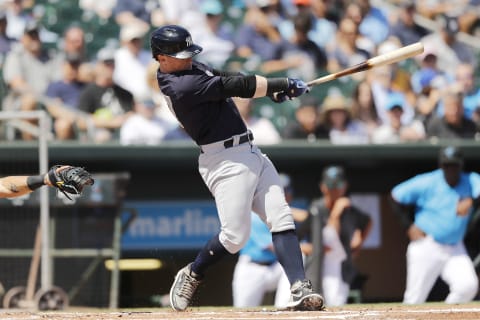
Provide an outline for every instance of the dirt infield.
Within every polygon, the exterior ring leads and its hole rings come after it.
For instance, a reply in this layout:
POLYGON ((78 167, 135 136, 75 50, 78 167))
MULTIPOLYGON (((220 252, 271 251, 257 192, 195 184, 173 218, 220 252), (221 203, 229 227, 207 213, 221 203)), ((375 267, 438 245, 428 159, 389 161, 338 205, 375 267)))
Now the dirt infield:
POLYGON ((195 320, 207 320, 234 319, 238 320, 283 319, 299 319, 303 320, 316 319, 334 319, 357 320, 361 319, 372 320, 408 320, 423 319, 439 320, 450 319, 459 320, 480 319, 480 302, 466 305, 460 305, 428 304, 420 306, 408 306, 388 304, 374 305, 355 305, 339 308, 333 308, 320 312, 293 312, 277 311, 273 308, 255 309, 207 308, 192 308, 185 312, 177 312, 164 308, 160 309, 140 310, 110 311, 86 309, 72 309, 67 311, 51 312, 33 312, 22 310, 0 310, 0 320, 14 320, 23 319, 34 320, 38 319, 59 320, 154 320, 186 319, 195 320))

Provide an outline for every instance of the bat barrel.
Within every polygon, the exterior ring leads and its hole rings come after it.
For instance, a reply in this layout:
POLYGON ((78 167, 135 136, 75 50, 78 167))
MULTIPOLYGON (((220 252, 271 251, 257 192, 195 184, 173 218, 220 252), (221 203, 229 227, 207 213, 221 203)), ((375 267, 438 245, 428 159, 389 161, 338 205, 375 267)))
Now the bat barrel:
POLYGON ((412 44, 386 53, 367 60, 368 64, 372 67, 377 67, 398 62, 419 54, 423 53, 424 49, 423 44, 419 42, 412 44))
POLYGON ((332 74, 327 75, 317 79, 311 81, 306 84, 310 86, 316 85, 339 78, 344 76, 349 75, 360 72, 365 71, 374 67, 379 67, 385 65, 392 64, 411 57, 419 54, 423 52, 424 50, 423 44, 419 42, 412 44, 372 58, 353 66, 332 74))

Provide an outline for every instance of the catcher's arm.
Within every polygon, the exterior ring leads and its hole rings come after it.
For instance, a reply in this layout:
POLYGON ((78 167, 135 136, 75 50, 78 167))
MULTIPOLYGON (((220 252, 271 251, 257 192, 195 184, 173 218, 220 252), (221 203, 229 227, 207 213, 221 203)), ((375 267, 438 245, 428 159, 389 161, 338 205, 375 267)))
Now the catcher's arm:
POLYGON ((55 166, 50 169, 48 173, 42 175, 30 176, 9 176, 0 178, 0 198, 9 198, 18 197, 32 192, 45 185, 56 187, 62 192, 72 194, 81 194, 82 190, 85 185, 92 185, 94 181, 90 174, 83 168, 65 165, 63 166, 55 166))
POLYGON ((18 197, 31 192, 44 185, 49 184, 48 176, 46 173, 45 175, 31 176, 9 176, 0 178, 0 198, 9 198, 18 197))

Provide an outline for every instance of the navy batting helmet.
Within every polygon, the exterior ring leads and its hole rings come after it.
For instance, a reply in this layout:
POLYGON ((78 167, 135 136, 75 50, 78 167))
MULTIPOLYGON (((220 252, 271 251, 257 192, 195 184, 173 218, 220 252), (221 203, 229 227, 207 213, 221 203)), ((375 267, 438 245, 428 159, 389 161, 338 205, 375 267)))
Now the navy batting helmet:
POLYGON ((185 28, 177 25, 166 25, 155 30, 151 33, 150 40, 151 51, 154 58, 159 54, 166 55, 180 59, 189 59, 202 51, 203 48, 193 43, 191 35, 185 28))

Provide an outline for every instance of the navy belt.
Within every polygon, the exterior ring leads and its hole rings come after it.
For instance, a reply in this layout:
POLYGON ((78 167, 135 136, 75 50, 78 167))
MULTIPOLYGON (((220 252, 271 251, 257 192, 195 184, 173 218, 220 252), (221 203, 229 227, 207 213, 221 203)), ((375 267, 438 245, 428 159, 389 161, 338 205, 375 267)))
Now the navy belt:
POLYGON ((256 261, 252 260, 249 262, 251 262, 258 265, 265 266, 269 266, 273 265, 276 261, 256 261))
MULTIPOLYGON (((245 134, 239 137, 239 143, 237 144, 242 144, 247 142, 249 141, 253 141, 254 138, 252 133, 250 132, 247 134, 245 134)), ((224 141, 224 146, 225 148, 229 148, 233 147, 234 141, 233 137, 229 139, 224 141)))

